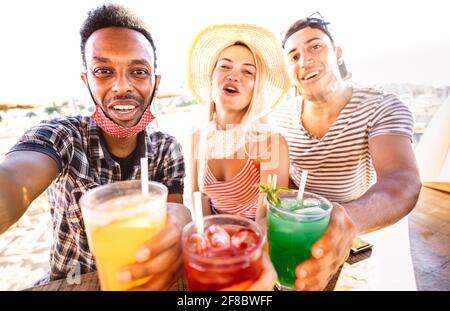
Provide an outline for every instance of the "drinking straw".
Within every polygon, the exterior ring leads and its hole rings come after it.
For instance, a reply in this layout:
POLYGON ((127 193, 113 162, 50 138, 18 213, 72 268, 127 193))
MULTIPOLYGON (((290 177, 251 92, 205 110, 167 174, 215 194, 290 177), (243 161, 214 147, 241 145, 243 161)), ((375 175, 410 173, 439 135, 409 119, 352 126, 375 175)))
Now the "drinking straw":
POLYGON ((201 192, 194 192, 193 194, 194 198, 194 202, 193 206, 194 210, 194 220, 197 233, 202 234, 203 234, 204 230, 203 218, 202 201, 201 192))
POLYGON ((272 181, 273 185, 273 189, 275 189, 277 185, 277 174, 274 174, 273 177, 272 181))
POLYGON ((308 170, 304 169, 302 172, 300 184, 297 197, 297 200, 302 200, 305 187, 308 173, 308 170))
MULTIPOLYGON (((262 219, 264 214, 263 214, 262 210, 258 209, 257 208, 257 213, 256 218, 257 222, 262 219)), ((272 184, 272 174, 268 174, 267 179, 267 185, 271 186, 272 184)), ((262 194, 265 196, 263 198, 264 202, 268 202, 267 201, 267 193, 262 194)), ((267 208, 267 205, 264 203, 263 207, 267 208)))
POLYGON ((143 196, 147 196, 149 194, 148 185, 148 159, 147 157, 143 157, 140 159, 141 171, 141 191, 143 196))

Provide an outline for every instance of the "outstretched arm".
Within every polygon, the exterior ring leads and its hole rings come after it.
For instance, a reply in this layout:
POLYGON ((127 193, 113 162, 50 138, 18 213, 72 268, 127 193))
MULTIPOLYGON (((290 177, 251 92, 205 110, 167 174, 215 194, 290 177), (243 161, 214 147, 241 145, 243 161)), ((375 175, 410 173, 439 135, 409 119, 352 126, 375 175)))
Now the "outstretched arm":
POLYGON ((377 176, 377 182, 360 198, 344 205, 347 212, 355 225, 358 234, 362 234, 383 228, 396 222, 408 214, 415 207, 421 187, 421 183, 418 169, 411 143, 407 137, 392 135, 384 135, 372 138, 369 142, 369 147, 373 163, 377 176))
POLYGON ((341 264, 343 264, 348 256, 353 238, 358 235, 380 229, 396 222, 409 213, 415 205, 421 188, 421 184, 417 166, 411 144, 408 137, 393 135, 383 135, 372 138, 368 143, 377 177, 377 182, 361 197, 354 201, 342 205, 334 204, 329 226, 325 233, 313 246, 311 250, 312 257, 297 266, 295 286, 302 290, 320 290, 324 288, 341 264))
POLYGON ((50 157, 42 153, 30 151, 18 151, 7 154, 4 160, 0 165, 0 234, 4 232, 22 216, 32 201, 40 195, 51 183, 56 177, 58 173, 58 168, 56 162, 50 157))

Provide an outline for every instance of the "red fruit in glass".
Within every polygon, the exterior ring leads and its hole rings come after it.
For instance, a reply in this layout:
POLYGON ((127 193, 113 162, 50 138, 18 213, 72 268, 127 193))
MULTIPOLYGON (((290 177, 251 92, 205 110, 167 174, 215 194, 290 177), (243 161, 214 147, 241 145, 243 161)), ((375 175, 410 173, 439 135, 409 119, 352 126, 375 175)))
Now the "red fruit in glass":
POLYGON ((206 249, 199 247, 192 247, 192 239, 199 241, 199 237, 191 238, 197 235, 194 223, 187 224, 182 233, 184 267, 189 290, 247 290, 259 276, 262 270, 262 248, 265 242, 265 238, 259 225, 252 221, 242 217, 231 215, 215 215, 204 218, 205 229, 204 236, 208 242, 206 249))

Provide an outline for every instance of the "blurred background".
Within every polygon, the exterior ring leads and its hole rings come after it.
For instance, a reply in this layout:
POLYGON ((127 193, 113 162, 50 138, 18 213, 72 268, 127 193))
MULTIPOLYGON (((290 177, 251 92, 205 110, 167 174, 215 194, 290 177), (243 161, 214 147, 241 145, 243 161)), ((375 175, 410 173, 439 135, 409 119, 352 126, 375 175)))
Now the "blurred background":
MULTIPOLYGON (((396 0, 360 1, 356 0, 328 1, 324 0, 306 1, 302 0, 252 1, 232 0, 224 1, 190 0, 132 1, 114 1, 126 5, 146 21, 153 34, 157 50, 158 73, 162 75, 160 94, 155 106, 158 116, 158 127, 174 135, 184 144, 202 109, 190 95, 184 83, 185 65, 189 43, 196 32, 208 25, 227 22, 248 22, 264 26, 279 36, 286 27, 296 20, 318 11, 330 24, 330 29, 337 44, 343 48, 344 58, 354 83, 375 86, 397 93, 413 110, 416 120, 414 143, 423 178, 431 182, 449 182, 450 158, 448 151, 450 143, 450 100, 447 99, 450 93, 450 23, 446 0, 396 0)), ((0 160, 24 131, 41 120, 63 115, 92 113, 94 107, 80 79, 82 69, 79 42, 79 28, 88 11, 105 1, 29 1, 18 0, 0 2, 0 160)), ((48 270, 48 252, 51 242, 51 223, 44 195, 35 201, 25 216, 7 232, 0 237, 0 290, 27 288, 48 270)))
MULTIPOLYGON (((166 98, 157 104, 164 114, 175 107, 195 104, 185 87, 185 61, 190 40, 203 27, 214 23, 231 22, 249 22, 265 26, 278 36, 293 21, 317 11, 330 23, 331 31, 337 43, 342 46, 346 63, 355 83, 379 86, 398 93, 413 109, 417 117, 417 137, 423 132, 426 124, 448 94, 450 63, 450 25, 444 0, 415 1, 395 1, 383 0, 368 2, 354 0, 336 1, 323 0, 309 1, 296 0, 260 1, 257 6, 253 1, 230 0, 225 2, 195 0, 135 1, 115 1, 128 6, 145 20, 152 32, 157 48, 158 70, 162 77, 160 95, 166 98)), ((79 77, 82 68, 79 46, 79 28, 88 11, 104 1, 22 1, 2 1, 0 5, 0 32, 2 40, 0 63, 0 108, 2 125, 19 122, 10 121, 25 117, 24 122, 20 122, 24 129, 41 118, 59 114, 88 113, 94 108, 79 77), (10 110, 18 106, 24 108, 38 107, 40 109, 10 110)))

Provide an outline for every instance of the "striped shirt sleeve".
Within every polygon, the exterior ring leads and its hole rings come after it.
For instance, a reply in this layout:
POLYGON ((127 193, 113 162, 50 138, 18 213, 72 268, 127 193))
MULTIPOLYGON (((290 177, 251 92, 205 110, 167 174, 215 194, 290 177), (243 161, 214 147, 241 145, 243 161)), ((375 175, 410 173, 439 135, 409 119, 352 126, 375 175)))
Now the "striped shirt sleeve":
POLYGON ((394 94, 387 94, 382 96, 379 104, 373 114, 369 123, 369 139, 380 135, 389 134, 407 136, 411 141, 413 140, 414 122, 413 114, 407 105, 403 102, 394 94))

